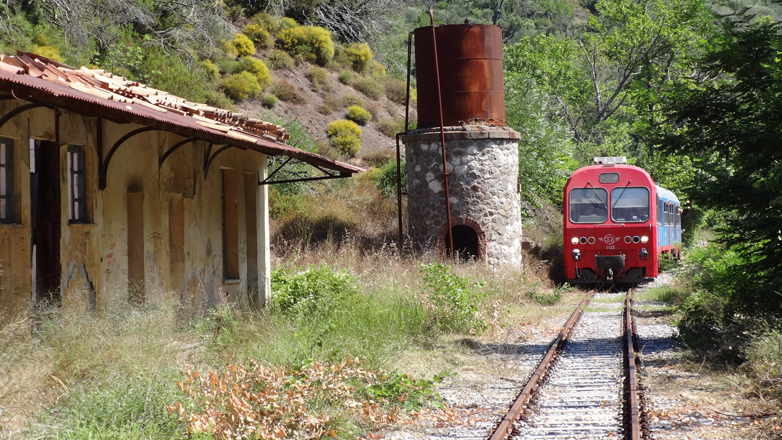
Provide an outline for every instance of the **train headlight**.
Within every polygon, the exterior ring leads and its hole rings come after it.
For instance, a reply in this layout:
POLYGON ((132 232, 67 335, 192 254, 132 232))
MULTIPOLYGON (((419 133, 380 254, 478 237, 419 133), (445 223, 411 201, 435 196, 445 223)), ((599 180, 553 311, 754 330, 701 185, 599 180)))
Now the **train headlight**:
POLYGON ((633 239, 629 236, 625 236, 624 238, 624 242, 627 244, 630 244, 632 240, 633 239))
POLYGON ((586 244, 587 242, 587 238, 585 237, 581 237, 580 239, 580 243, 582 244, 586 244))
POLYGON ((577 245, 579 242, 579 238, 577 237, 572 237, 571 242, 573 245, 577 245))
POLYGON ((638 236, 634 236, 632 239, 633 243, 637 244, 638 243, 640 242, 640 237, 638 236))
POLYGON ((646 249, 644 248, 642 248, 639 253, 639 257, 644 260, 648 258, 648 253, 646 249))
POLYGON ((643 236, 641 236, 640 241, 645 244, 646 243, 649 241, 649 237, 645 235, 643 236))
POLYGON ((581 252, 580 251, 578 248, 574 248, 572 252, 572 256, 574 261, 579 261, 580 259, 581 252))
POLYGON ((594 237, 590 236, 587 240, 588 244, 595 244, 596 240, 594 237))

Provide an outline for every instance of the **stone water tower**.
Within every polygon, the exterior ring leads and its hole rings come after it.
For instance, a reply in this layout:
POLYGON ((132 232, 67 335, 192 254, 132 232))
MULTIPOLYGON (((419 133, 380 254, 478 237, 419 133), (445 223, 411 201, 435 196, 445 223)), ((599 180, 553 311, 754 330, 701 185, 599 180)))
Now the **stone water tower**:
POLYGON ((416 77, 418 85, 418 129, 410 131, 401 139, 405 143, 407 180, 409 235, 417 247, 449 254, 452 235, 454 252, 462 256, 473 257, 492 266, 519 267, 521 263, 521 233, 520 197, 518 190, 518 133, 505 125, 505 114, 501 32, 499 26, 466 24, 423 27, 415 30, 416 77), (444 149, 447 175, 443 171, 444 149), (449 211, 451 220, 450 237, 448 223, 449 211), (442 119, 440 109, 440 94, 442 102, 442 119))

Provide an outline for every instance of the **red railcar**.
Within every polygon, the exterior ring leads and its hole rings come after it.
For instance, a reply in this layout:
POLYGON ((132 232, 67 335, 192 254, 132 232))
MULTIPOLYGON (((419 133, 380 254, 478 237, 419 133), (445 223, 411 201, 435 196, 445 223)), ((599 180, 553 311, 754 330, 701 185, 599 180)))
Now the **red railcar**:
MULTIPOLYGON (((658 254, 662 248, 658 242, 658 235, 662 227, 668 224, 668 216, 659 212, 662 205, 668 210, 668 201, 661 202, 658 192, 672 193, 657 186, 647 172, 638 167, 627 165, 624 157, 612 158, 595 158, 596 165, 584 167, 574 172, 566 184, 564 190, 564 252, 566 276, 569 283, 623 283, 634 284, 651 280, 658 275, 658 254)), ((678 199, 676 209, 678 219, 678 199)))

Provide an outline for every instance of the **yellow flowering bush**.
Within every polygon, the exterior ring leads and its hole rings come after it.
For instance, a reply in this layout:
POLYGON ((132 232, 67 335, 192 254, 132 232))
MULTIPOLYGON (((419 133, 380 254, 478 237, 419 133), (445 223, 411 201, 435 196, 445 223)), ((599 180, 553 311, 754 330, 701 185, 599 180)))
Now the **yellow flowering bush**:
POLYGON ((294 28, 282 30, 277 35, 277 44, 293 54, 302 56, 306 60, 324 66, 334 57, 334 45, 329 31, 321 27, 307 26, 299 26, 294 28))
POLYGON ((327 134, 330 140, 331 144, 349 157, 355 157, 361 147, 363 133, 360 127, 354 122, 349 120, 341 119, 329 123, 327 127, 327 134))
POLYGON ((353 42, 349 47, 345 49, 345 53, 352 64, 353 69, 358 72, 363 72, 368 68, 369 64, 373 57, 372 51, 366 43, 357 43, 353 42))

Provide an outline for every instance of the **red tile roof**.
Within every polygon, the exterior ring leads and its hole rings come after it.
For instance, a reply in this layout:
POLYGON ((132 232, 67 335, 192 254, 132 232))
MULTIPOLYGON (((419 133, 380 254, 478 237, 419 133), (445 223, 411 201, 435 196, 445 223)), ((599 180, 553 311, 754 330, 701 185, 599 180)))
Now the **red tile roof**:
POLYGON ((283 127, 227 110, 189 101, 166 92, 126 78, 115 76, 103 70, 83 67, 77 69, 34 54, 18 51, 16 56, 0 55, 0 92, 10 93, 17 99, 47 104, 89 116, 101 117, 119 123, 136 123, 188 137, 194 137, 218 144, 232 145, 244 149, 251 149, 272 156, 281 155, 288 156, 316 166, 349 174, 365 171, 360 168, 295 148, 281 143, 290 137, 283 127))

